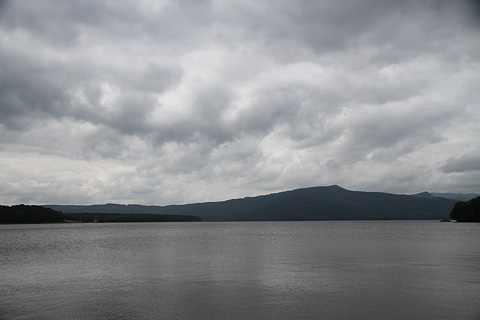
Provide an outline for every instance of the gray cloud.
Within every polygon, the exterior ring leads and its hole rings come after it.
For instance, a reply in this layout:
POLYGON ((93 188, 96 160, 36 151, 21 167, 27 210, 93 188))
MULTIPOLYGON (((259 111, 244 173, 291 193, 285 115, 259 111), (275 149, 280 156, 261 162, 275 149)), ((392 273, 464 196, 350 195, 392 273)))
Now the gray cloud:
POLYGON ((475 1, 329 1, 278 1, 272 4, 249 1, 144 1, 84 1, 0 2, 0 154, 0 164, 9 171, 0 175, 3 191, 0 200, 7 203, 69 202, 74 203, 107 202, 130 202, 160 204, 223 199, 315 185, 338 184, 348 188, 410 193, 426 190, 442 192, 479 192, 475 147, 479 135, 478 88, 480 77, 478 6, 475 1))
POLYGON ((466 154, 459 157, 453 157, 448 159, 442 169, 445 173, 461 172, 480 171, 480 153, 476 152, 471 152, 473 153, 466 154))

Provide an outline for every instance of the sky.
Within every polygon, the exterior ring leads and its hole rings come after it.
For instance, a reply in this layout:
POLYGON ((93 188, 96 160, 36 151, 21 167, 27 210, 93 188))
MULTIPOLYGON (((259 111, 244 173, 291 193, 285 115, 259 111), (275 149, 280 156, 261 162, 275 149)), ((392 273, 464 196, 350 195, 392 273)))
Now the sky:
POLYGON ((278 0, 274 1, 226 0, 144 0, 130 1, 82 0, 0 1, 0 204, 67 204, 128 203, 162 205, 224 200, 314 186, 338 185, 351 190, 410 194, 424 191, 439 192, 480 193, 480 5, 478 1, 416 0, 278 0))

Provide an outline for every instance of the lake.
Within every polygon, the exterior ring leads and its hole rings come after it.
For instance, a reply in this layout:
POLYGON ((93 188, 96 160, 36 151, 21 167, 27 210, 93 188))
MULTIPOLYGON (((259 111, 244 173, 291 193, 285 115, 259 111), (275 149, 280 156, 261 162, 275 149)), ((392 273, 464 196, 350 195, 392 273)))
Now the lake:
POLYGON ((449 319, 480 319, 480 224, 441 223, 436 221, 331 221, 325 222, 134 223, 92 224, 0 225, 0 319, 310 319, 449 319))

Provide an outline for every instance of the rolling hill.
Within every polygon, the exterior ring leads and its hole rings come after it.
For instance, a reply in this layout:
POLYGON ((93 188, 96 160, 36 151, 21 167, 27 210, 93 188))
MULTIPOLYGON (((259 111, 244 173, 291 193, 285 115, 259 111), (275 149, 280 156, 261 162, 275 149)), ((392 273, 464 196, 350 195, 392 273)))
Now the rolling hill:
POLYGON ((412 195, 417 197, 432 198, 438 197, 445 198, 457 201, 468 201, 479 196, 480 196, 480 194, 475 194, 471 193, 467 194, 457 193, 431 193, 424 191, 426 192, 419 193, 414 195, 412 195))
POLYGON ((423 197, 375 192, 350 191, 335 185, 334 186, 305 188, 266 195, 216 202, 211 202, 179 205, 157 206, 129 205, 113 204, 78 206, 79 205, 44 205, 48 207, 66 213, 128 213, 190 215, 200 216, 204 221, 292 221, 319 220, 419 220, 440 219, 448 217, 455 201, 451 199, 436 197, 423 197))

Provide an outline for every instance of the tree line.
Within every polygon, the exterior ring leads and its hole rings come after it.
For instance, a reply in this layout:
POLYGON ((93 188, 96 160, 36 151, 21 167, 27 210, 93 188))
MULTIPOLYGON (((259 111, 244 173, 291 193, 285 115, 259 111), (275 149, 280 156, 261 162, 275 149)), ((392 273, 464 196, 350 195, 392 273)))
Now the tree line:
POLYGON ((480 197, 476 197, 466 202, 462 201, 457 202, 452 209, 450 214, 450 218, 459 222, 480 222, 480 197))
POLYGON ((100 223, 105 222, 187 222, 202 221, 200 217, 188 215, 178 215, 156 214, 102 214, 80 213, 71 213, 65 214, 64 212, 63 216, 66 221, 73 222, 96 222, 100 223))
POLYGON ((203 221, 200 217, 189 215, 148 214, 101 214, 79 213, 64 213, 52 209, 34 205, 21 205, 5 206, 0 205, 0 224, 21 224, 52 223, 75 222, 162 222, 184 222, 203 221))
POLYGON ((49 208, 42 207, 42 206, 27 205, 19 204, 21 205, 7 206, 0 206, 0 223, 6 224, 11 223, 11 224, 34 223, 55 223, 64 222, 64 217, 63 219, 62 213, 49 208))

